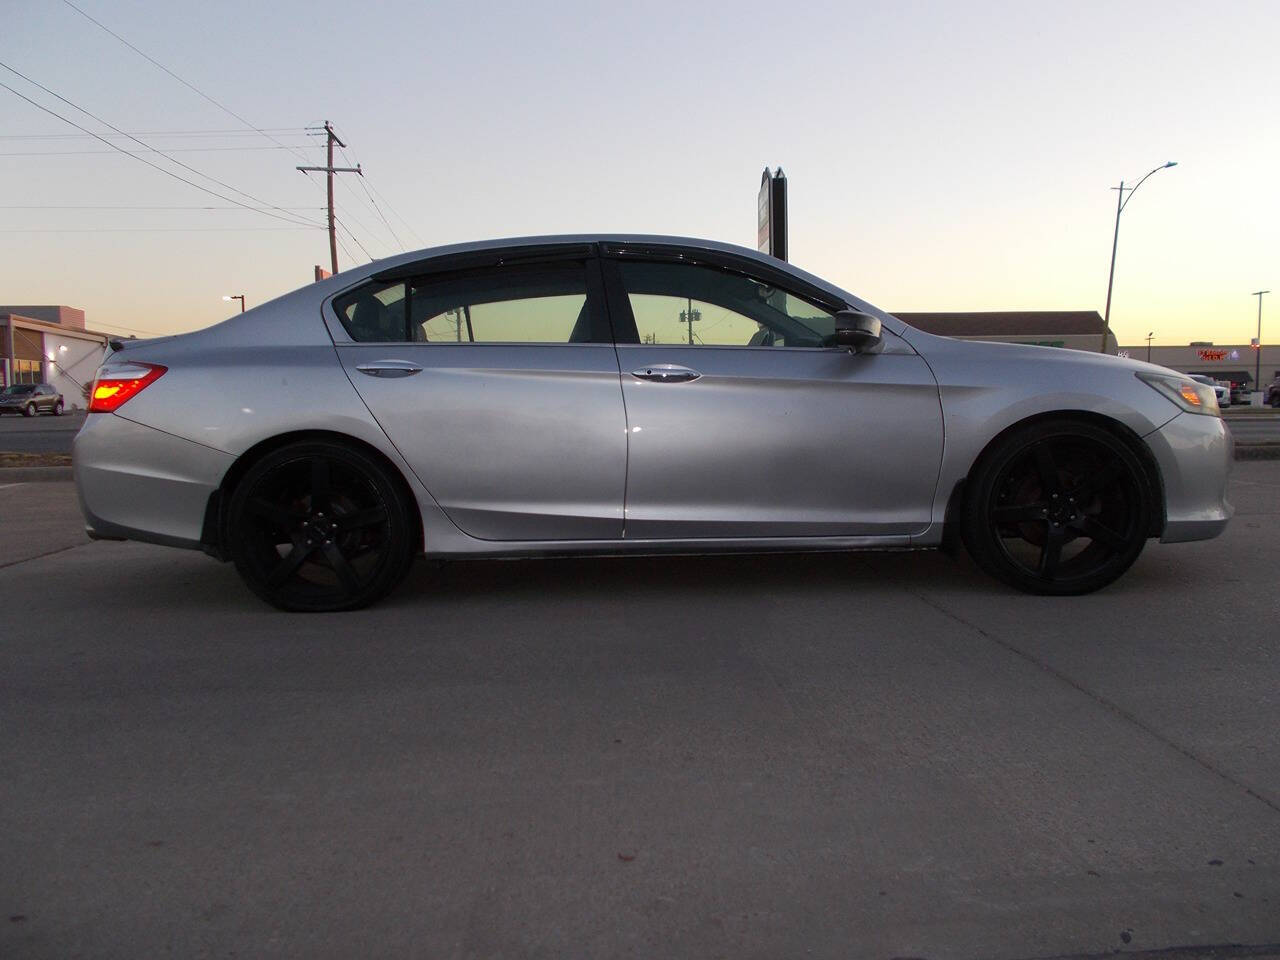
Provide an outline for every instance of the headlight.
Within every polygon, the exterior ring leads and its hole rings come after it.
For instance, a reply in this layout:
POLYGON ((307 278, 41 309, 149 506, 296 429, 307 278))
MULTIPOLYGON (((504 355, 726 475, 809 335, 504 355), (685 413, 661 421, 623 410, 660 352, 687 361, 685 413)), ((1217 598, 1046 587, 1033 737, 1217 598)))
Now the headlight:
POLYGON ((1177 376, 1137 372, 1135 376, 1166 397, 1183 410, 1191 413, 1215 416, 1221 416, 1214 387, 1177 376))

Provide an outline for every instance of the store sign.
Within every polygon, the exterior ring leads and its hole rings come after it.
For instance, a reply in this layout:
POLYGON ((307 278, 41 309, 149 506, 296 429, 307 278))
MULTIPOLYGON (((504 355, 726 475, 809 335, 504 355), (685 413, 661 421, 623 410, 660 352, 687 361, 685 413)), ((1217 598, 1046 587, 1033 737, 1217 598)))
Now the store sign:
POLYGON ((1199 359, 1205 361, 1222 361, 1228 357, 1228 351, 1224 350, 1217 350, 1201 349, 1197 351, 1199 359))

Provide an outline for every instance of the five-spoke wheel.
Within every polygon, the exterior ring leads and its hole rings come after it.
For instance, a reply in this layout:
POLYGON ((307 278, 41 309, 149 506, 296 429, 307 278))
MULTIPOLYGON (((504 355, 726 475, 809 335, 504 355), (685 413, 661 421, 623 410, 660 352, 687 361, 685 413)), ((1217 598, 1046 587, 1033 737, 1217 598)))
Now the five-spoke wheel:
POLYGON ((295 443, 275 451, 253 465, 236 486, 228 506, 226 535, 230 553, 241 575, 258 596, 285 610, 330 611, 362 607, 388 593, 408 570, 416 549, 413 524, 405 498, 381 465, 357 449, 334 443, 315 441, 295 443))
POLYGON ((962 528, 966 545, 977 563, 991 574, 1025 591, 1052 594, 1078 594, 1093 591, 1113 581, 1136 560, 1152 530, 1153 500, 1142 464, 1128 444, 1108 431, 1087 423, 1065 420, 1034 423, 1010 432, 984 456, 971 476, 962 528))

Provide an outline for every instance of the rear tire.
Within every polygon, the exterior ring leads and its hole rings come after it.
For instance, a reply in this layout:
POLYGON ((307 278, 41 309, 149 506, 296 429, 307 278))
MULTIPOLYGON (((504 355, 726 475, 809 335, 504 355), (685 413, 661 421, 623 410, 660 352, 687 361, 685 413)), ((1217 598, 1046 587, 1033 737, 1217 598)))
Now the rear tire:
POLYGON ((367 606, 389 593, 408 572, 417 549, 415 527, 406 498, 381 464, 352 447, 328 441, 302 441, 273 451, 254 464, 238 483, 229 501, 225 543, 238 571, 253 593, 282 610, 313 612, 349 610, 367 606))
POLYGON ((986 572, 1021 590, 1037 594, 1070 595, 1089 593, 1111 583, 1129 568, 1139 556, 1152 529, 1155 506, 1143 466, 1132 449, 1110 432, 1088 423, 1064 419, 1038 422, 1014 429, 983 455, 972 474, 962 525, 963 538, 971 556, 986 572))

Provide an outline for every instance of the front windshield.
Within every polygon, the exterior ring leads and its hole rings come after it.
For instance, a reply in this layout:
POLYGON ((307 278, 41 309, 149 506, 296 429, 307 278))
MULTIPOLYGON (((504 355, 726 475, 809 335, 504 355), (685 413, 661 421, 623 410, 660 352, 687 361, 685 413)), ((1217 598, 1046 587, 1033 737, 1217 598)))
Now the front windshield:
POLYGON ((2 395, 25 395, 33 392, 35 388, 33 384, 17 384, 4 388, 2 395))

